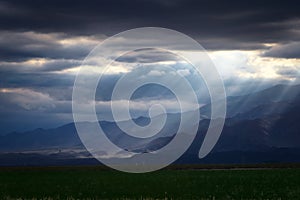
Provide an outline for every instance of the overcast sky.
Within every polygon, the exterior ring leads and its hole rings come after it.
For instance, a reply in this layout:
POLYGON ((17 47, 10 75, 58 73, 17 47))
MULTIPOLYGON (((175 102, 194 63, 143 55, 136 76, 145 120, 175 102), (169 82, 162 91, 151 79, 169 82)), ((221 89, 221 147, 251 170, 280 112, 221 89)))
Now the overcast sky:
MULTIPOLYGON (((144 0, 70 1, 58 0, 44 1, 0 0, 0 132, 3 134, 14 130, 21 131, 40 127, 45 128, 53 127, 67 123, 72 122, 71 105, 72 89, 76 73, 82 61, 97 44, 105 39, 122 31, 139 27, 161 27, 173 29, 188 35, 199 42, 208 52, 223 78, 228 95, 238 95, 256 89, 261 89, 278 84, 299 84, 300 56, 300 1, 265 1, 255 0, 251 1, 179 0, 144 0)), ((170 56, 161 52, 150 51, 148 56, 139 58, 145 63, 159 63, 165 60, 170 60, 170 56)), ((117 77, 128 71, 121 70, 116 73, 109 73, 104 81, 105 89, 109 91, 117 77)), ((131 54, 115 62, 127 66, 136 61, 136 54, 131 54)), ((101 109, 105 108, 109 99, 106 92, 98 96, 101 109)), ((190 72, 185 70, 182 66, 176 65, 177 69, 188 76, 190 72)), ((144 107, 140 100, 134 107, 144 107)), ((167 91, 159 91, 168 97, 167 91)), ((165 105, 171 105, 167 98, 165 105)), ((151 74, 158 75, 156 71, 151 74)))

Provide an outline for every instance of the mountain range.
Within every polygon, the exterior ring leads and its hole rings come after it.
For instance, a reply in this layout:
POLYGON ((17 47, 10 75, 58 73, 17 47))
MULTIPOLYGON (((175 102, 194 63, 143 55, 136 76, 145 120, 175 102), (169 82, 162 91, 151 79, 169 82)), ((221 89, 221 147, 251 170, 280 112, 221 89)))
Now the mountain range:
MULTIPOLYGON (((210 103, 200 108, 201 118, 199 124, 199 128, 195 139, 190 147, 182 157, 175 162, 180 163, 255 163, 278 162, 300 162, 300 85, 278 85, 255 93, 239 96, 232 96, 227 98, 227 114, 224 128, 218 142, 212 152, 206 158, 199 160, 198 153, 210 121, 210 103)), ((70 123, 60 127, 51 129, 37 129, 32 131, 22 132, 14 132, 0 136, 0 165, 43 165, 96 164, 98 163, 86 150, 78 137, 74 123, 70 123)), ((155 136, 145 139, 137 139, 124 134, 114 122, 100 121, 99 123, 103 129, 111 134, 108 136, 111 141, 127 151, 140 152, 151 152, 159 149, 171 141, 178 127, 180 118, 180 114, 168 114, 165 126, 161 132, 155 136)), ((133 120, 138 124, 147 124, 149 119, 145 117, 140 117, 133 120)))

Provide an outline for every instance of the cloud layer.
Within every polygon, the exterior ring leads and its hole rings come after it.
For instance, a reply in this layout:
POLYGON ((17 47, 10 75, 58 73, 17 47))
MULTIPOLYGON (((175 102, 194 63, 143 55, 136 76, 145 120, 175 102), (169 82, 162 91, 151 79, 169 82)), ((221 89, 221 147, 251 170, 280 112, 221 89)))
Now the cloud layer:
MULTIPOLYGON (((135 0, 131 1, 113 0, 96 1, 62 0, 42 1, 0 0, 0 120, 0 134, 14 130, 21 130, 40 127, 50 127, 72 121, 71 108, 72 89, 76 74, 83 60, 95 46, 108 37, 123 31, 133 28, 151 26, 168 28, 183 32, 198 41, 208 50, 209 55, 215 63, 224 81, 228 95, 239 95, 281 83, 299 83, 300 57, 300 4, 297 0, 279 1, 263 1, 255 0, 251 1, 183 0, 135 0)), ((107 73, 103 80, 103 91, 95 96, 101 105, 98 109, 106 112, 110 99, 112 89, 116 81, 122 74, 130 72, 135 69, 135 63, 152 66, 159 65, 166 65, 175 66, 177 71, 183 76, 189 77, 192 83, 198 83, 193 78, 193 72, 185 67, 180 67, 181 61, 166 52, 148 49, 147 54, 142 51, 136 51, 125 55, 114 62, 112 70, 107 73)), ((134 108, 145 109, 153 99, 149 100, 155 92, 147 92, 149 88, 145 88, 136 93, 134 108)), ((150 70, 146 68, 140 71, 139 76, 152 76, 158 78, 167 75, 165 71, 155 68, 150 70)), ((157 97, 156 101, 161 101, 170 106, 174 105, 169 94, 160 94, 161 90, 156 88, 157 97)), ((201 82, 201 86, 193 88, 200 94, 207 92, 201 82)), ((192 49, 186 49, 187 52, 197 56, 197 52, 192 49)), ((116 48, 122 49, 117 43, 116 48)))

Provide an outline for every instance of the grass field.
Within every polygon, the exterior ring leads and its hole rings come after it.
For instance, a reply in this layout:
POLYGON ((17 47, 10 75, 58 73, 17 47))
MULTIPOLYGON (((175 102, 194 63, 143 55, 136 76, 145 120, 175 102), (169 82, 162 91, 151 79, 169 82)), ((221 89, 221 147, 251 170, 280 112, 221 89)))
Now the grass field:
POLYGON ((0 199, 103 199, 300 199, 300 169, 277 169, 223 170, 163 170, 151 173, 141 174, 133 174, 123 173, 111 170, 106 170, 96 167, 60 167, 28 168, 0 168, 0 199))

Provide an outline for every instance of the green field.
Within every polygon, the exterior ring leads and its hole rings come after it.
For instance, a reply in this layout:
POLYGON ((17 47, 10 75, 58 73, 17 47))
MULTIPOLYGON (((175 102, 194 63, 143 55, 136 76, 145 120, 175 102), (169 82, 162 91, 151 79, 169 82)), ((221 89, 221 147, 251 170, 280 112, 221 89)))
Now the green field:
POLYGON ((97 167, 60 167, 28 168, 0 168, 0 199, 103 199, 300 199, 300 169, 275 169, 211 170, 172 170, 172 169, 143 174, 133 174, 123 173, 111 170, 107 170, 97 167))

